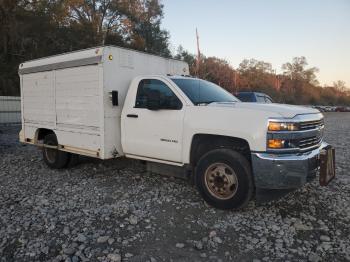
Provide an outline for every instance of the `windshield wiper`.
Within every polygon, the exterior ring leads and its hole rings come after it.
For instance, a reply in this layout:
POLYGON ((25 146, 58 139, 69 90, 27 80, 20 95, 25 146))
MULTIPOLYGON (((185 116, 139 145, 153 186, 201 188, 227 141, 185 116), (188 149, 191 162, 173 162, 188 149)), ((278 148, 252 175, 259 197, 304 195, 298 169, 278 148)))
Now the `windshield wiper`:
POLYGON ((237 103, 239 101, 227 101, 223 102, 217 102, 215 103, 220 103, 225 104, 225 103, 229 104, 233 103, 237 103))
POLYGON ((238 101, 204 101, 202 102, 198 102, 194 105, 200 106, 204 106, 214 103, 224 103, 222 104, 229 103, 235 103, 238 101))

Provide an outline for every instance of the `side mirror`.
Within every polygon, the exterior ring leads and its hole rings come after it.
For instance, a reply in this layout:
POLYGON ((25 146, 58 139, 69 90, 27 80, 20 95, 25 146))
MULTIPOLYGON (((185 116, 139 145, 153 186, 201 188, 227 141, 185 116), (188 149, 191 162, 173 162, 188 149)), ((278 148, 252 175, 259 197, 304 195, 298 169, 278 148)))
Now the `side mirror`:
POLYGON ((177 97, 173 96, 174 97, 169 98, 168 107, 166 108, 173 110, 180 110, 182 108, 182 104, 180 100, 177 97))
POLYGON ((158 90, 153 90, 149 89, 147 93, 147 109, 152 110, 157 110, 161 108, 160 101, 160 91, 158 90))
POLYGON ((118 91, 113 90, 112 93, 112 105, 114 106, 118 106, 119 102, 118 104, 118 91))

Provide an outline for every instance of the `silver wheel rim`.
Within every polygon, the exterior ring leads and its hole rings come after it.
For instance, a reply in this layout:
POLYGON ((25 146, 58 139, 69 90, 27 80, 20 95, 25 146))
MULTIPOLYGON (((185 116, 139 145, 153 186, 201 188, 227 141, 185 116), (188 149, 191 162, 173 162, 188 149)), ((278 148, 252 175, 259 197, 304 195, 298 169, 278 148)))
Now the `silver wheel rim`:
POLYGON ((231 198, 236 194, 238 186, 238 180, 236 174, 232 168, 226 164, 222 163, 214 163, 207 168, 205 172, 205 184, 210 194, 216 198, 223 200, 226 200, 231 198))

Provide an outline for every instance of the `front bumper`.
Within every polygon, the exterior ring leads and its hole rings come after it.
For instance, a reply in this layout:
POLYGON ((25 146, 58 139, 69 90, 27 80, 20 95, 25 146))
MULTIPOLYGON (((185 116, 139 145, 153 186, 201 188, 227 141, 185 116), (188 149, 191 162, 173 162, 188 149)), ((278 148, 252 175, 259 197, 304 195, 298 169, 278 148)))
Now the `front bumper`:
POLYGON ((323 142, 320 147, 308 152, 295 154, 282 154, 260 153, 252 153, 251 155, 253 172, 255 181, 255 185, 257 188, 270 189, 290 189, 299 188, 307 182, 315 178, 320 165, 320 151, 329 145, 323 142))

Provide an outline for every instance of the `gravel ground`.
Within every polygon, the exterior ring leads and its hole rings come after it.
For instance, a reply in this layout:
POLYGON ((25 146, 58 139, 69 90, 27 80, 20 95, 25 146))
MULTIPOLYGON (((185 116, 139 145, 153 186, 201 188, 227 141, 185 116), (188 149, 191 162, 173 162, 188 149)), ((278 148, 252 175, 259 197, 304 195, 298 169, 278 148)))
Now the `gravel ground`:
POLYGON ((207 206, 193 187, 183 180, 148 174, 139 162, 127 160, 109 161, 101 161, 85 159, 77 166, 62 171, 52 170, 46 167, 41 158, 41 151, 31 146, 25 146, 18 143, 18 127, 0 127, 0 261, 205 261, 350 261, 350 163, 350 113, 328 113, 326 117, 326 141, 336 146, 337 176, 328 187, 321 188, 315 180, 303 188, 289 194, 281 199, 261 205, 253 202, 245 209, 238 212, 218 210, 207 206))

